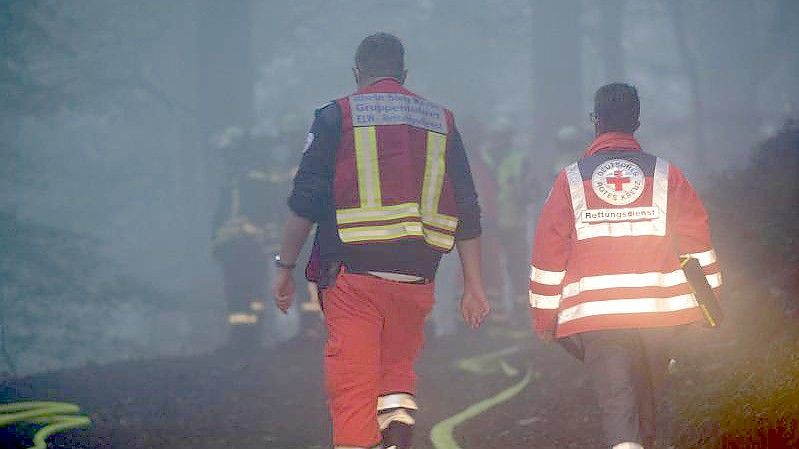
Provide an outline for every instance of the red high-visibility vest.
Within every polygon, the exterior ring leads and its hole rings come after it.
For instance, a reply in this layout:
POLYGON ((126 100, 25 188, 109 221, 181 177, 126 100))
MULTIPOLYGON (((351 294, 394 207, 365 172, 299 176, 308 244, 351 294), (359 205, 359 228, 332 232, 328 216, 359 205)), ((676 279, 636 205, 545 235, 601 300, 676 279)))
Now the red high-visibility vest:
POLYGON ((333 192, 338 232, 343 244, 367 244, 412 239, 422 240, 434 249, 444 252, 452 250, 458 220, 453 188, 447 173, 446 156, 454 123, 452 113, 443 107, 417 96, 392 79, 384 79, 337 101, 341 111, 341 140, 337 151, 333 192))

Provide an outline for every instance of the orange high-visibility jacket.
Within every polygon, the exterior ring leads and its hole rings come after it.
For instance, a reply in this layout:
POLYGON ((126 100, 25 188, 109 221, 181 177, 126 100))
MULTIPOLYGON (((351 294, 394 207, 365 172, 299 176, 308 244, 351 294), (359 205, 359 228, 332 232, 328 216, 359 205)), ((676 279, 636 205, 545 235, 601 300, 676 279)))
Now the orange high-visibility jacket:
POLYGON ((678 168, 664 159, 642 152, 636 140, 629 134, 612 132, 600 135, 580 160, 568 166, 559 173, 541 213, 536 230, 530 276, 530 300, 535 330, 540 335, 554 332, 557 338, 585 331, 607 329, 673 326, 702 320, 702 314, 680 265, 680 256, 690 255, 698 259, 711 286, 717 293, 722 281, 719 266, 711 240, 707 214, 696 192, 678 168))

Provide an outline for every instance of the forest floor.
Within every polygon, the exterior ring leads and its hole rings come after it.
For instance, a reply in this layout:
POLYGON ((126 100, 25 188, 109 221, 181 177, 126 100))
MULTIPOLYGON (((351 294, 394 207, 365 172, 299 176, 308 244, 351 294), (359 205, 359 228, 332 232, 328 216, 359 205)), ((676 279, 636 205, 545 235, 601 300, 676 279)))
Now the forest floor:
MULTIPOLYGON (((241 360, 221 352, 194 357, 135 361, 43 374, 0 383, 0 403, 26 400, 70 402, 81 406, 81 412, 92 419, 92 426, 85 430, 73 430, 50 437, 50 448, 188 448, 197 449, 226 447, 247 448, 306 449, 328 447, 330 428, 323 389, 321 340, 289 342, 241 360)), ((497 447, 539 448, 599 446, 597 413, 578 363, 560 349, 533 342, 528 333, 490 325, 484 330, 429 340, 418 364, 420 409, 415 440, 417 448, 433 448, 431 428, 441 422, 528 379, 524 389, 510 399, 460 423, 439 426, 438 445, 446 444, 446 435, 451 435, 463 449, 497 447), (580 423, 567 426, 559 423, 580 423)), ((29 430, 1 428, 0 448, 23 448, 31 445, 29 430)))
MULTIPOLYGON (((66 431, 48 438, 49 448, 202 449, 234 448, 319 449, 330 447, 330 425, 324 396, 322 370, 322 338, 291 341, 253 354, 245 361, 221 350, 200 356, 133 361, 42 374, 0 382, 0 403, 29 400, 70 402, 78 405, 93 423, 88 429, 66 431)), ((580 364, 557 345, 538 342, 530 334, 528 325, 515 327, 491 322, 478 331, 463 330, 458 334, 428 340, 417 366, 419 380, 417 426, 414 446, 419 449, 534 449, 603 447, 597 407, 580 364)), ((731 358, 749 357, 763 347, 750 336, 743 336, 741 323, 753 314, 732 309, 726 329, 687 336, 678 345, 678 370, 670 378, 678 400, 710 386, 706 383, 722 376, 731 358), (753 341, 750 349, 743 350, 745 341, 753 341)), ((762 292, 753 291, 749 281, 732 268, 725 280, 734 302, 751 304, 762 292)), ((31 446, 32 427, 4 427, 0 429, 0 447, 12 449, 31 446)))

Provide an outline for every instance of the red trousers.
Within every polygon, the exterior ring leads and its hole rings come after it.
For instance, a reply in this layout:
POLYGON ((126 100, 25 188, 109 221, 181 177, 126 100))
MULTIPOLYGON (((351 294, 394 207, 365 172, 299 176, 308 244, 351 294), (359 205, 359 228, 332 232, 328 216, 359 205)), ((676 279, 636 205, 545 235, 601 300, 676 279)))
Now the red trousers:
POLYGON ((348 273, 344 269, 338 276, 333 285, 325 289, 323 295, 324 313, 328 334, 325 352, 325 366, 326 386, 333 426, 333 445, 369 448, 379 443, 381 439, 377 418, 377 396, 400 392, 415 394, 416 379, 414 364, 424 341, 424 322, 433 305, 433 284, 412 284, 396 282, 366 275, 348 273))

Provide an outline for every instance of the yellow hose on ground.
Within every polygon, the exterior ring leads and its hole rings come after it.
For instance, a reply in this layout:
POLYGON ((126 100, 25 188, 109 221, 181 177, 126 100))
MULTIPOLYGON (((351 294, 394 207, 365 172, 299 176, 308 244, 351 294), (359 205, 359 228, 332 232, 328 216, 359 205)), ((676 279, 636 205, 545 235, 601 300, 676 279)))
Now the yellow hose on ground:
POLYGON ((6 404, 0 404, 0 427, 9 426, 15 424, 35 424, 44 425, 35 432, 33 439, 34 445, 28 449, 47 449, 46 439, 53 434, 76 428, 84 428, 91 425, 91 421, 87 416, 74 415, 81 410, 77 405, 63 402, 37 401, 24 401, 6 404))

